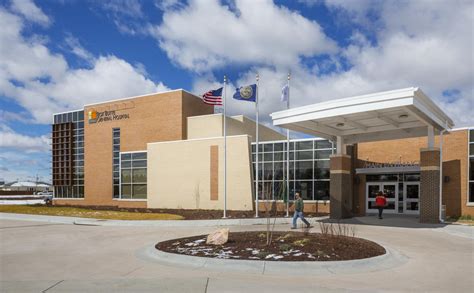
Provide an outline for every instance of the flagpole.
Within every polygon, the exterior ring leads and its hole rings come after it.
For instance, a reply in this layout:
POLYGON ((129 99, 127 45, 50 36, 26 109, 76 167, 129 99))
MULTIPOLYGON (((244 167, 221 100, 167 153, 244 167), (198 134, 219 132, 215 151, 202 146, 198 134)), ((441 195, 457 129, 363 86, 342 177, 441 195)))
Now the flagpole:
POLYGON ((259 190, 258 186, 259 182, 259 113, 258 104, 259 94, 258 96, 259 88, 259 76, 257 72, 256 77, 256 100, 255 104, 256 108, 256 179, 255 183, 256 205, 256 214, 255 218, 259 216, 259 196, 258 192, 259 190))
POLYGON ((227 80, 225 74, 224 77, 224 83, 223 96, 224 104, 224 113, 223 117, 224 121, 224 150, 224 207, 223 218, 227 218, 227 214, 226 216, 227 210, 227 145, 226 124, 226 84, 227 80))
MULTIPOLYGON (((289 160, 289 154, 290 136, 290 131, 291 130, 287 129, 287 167, 286 186, 287 197, 286 208, 286 217, 289 217, 289 197, 290 193, 289 180, 289 160)), ((291 108, 290 107, 290 73, 288 73, 287 82, 288 90, 287 105, 287 109, 291 108)))

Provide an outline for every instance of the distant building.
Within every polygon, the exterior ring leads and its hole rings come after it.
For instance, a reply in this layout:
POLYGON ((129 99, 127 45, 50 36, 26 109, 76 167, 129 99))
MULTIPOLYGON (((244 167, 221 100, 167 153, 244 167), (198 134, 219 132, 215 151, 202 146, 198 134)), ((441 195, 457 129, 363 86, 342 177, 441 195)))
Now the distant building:
POLYGON ((4 183, 0 186, 0 190, 3 191, 20 191, 35 192, 52 191, 52 186, 48 183, 43 182, 21 181, 16 181, 8 183, 4 183))

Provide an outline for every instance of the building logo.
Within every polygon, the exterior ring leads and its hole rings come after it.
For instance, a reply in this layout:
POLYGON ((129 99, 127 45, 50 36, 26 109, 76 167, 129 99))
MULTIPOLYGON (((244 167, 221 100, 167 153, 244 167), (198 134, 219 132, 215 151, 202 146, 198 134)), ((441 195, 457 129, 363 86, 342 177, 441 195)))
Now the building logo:
POLYGON ((253 90, 251 86, 245 86, 240 89, 240 96, 244 99, 250 99, 253 95, 253 90))
POLYGON ((128 119, 131 117, 128 113, 124 113, 118 114, 115 110, 113 111, 106 111, 98 112, 95 110, 92 110, 88 111, 88 118, 89 124, 101 123, 103 122, 119 120, 128 119))
POLYGON ((97 111, 93 110, 89 111, 88 112, 88 116, 89 124, 92 124, 97 122, 97 111))

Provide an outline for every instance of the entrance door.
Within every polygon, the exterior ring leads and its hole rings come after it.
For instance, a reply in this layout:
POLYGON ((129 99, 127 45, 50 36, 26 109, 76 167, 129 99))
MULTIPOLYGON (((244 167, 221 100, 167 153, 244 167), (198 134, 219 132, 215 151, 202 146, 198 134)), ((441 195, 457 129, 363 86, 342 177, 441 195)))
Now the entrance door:
POLYGON ((379 191, 383 191, 386 195, 387 205, 384 209, 384 213, 397 213, 398 201, 398 183, 390 182, 384 182, 382 183, 367 183, 366 190, 367 191, 366 198, 366 209, 367 213, 374 213, 378 212, 378 211, 375 205, 375 200, 376 196, 379 191))
POLYGON ((404 185, 404 193, 403 191, 404 196, 403 211, 407 214, 419 214, 419 203, 420 183, 418 182, 405 182, 404 185))

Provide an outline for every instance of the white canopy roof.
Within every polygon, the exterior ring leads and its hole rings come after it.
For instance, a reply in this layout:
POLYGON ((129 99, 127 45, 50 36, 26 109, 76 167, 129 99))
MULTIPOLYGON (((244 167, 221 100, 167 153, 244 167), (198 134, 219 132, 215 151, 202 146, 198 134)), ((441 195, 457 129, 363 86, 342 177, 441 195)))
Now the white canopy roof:
POLYGON ((454 126, 453 121, 429 98, 418 88, 413 87, 402 89, 352 97, 324 102, 277 112, 271 114, 274 125, 325 138, 335 141, 338 136, 343 137, 345 145, 361 142, 423 136, 427 136, 427 126, 432 126, 436 132, 445 129, 449 130, 454 126))

